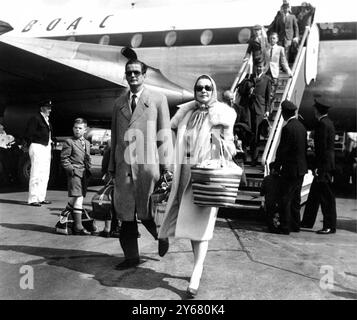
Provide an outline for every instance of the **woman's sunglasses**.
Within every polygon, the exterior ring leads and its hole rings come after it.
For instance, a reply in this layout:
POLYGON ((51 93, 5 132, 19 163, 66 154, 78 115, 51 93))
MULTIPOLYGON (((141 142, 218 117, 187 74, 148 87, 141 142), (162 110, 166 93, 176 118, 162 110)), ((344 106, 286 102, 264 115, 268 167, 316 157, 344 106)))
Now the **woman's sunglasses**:
POLYGON ((204 89, 206 90, 204 91, 212 91, 212 86, 207 85, 203 86, 198 85, 198 86, 195 87, 195 91, 200 92, 204 89))

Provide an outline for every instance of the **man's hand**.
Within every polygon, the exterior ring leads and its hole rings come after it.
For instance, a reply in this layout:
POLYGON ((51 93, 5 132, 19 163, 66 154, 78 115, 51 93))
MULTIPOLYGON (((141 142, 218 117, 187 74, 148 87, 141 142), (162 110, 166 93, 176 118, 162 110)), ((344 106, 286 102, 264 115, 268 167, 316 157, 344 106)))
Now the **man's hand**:
POLYGON ((171 171, 167 170, 166 169, 162 175, 163 178, 168 182, 172 181, 173 177, 173 173, 171 171))

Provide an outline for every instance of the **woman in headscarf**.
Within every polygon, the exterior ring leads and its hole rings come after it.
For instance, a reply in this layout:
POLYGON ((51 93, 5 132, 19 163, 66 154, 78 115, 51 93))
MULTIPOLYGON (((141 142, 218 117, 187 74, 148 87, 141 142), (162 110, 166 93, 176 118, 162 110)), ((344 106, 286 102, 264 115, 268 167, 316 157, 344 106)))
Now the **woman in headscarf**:
MULTIPOLYGON (((175 161, 176 165, 171 192, 168 201, 164 220, 159 232, 159 238, 166 238, 173 237, 190 239, 194 256, 194 266, 187 292, 190 298, 194 297, 197 293, 203 269, 203 265, 208 249, 208 242, 212 237, 218 209, 217 207, 202 207, 194 204, 191 179, 191 166, 200 163, 208 159, 218 159, 220 155, 220 143, 224 144, 226 153, 232 156, 237 152, 234 144, 233 129, 236 117, 234 109, 223 103, 217 101, 217 89, 214 81, 210 76, 200 75, 194 86, 195 100, 182 106, 171 120, 171 128, 177 132, 175 147, 175 161)), ((166 252, 160 254, 162 257, 166 252)))

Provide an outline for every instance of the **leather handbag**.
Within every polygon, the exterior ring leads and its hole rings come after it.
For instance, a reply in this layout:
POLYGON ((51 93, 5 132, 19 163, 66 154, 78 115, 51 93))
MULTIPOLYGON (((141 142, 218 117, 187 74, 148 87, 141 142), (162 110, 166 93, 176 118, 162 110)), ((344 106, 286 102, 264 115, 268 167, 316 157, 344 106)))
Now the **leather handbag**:
POLYGON ((113 196, 114 186, 110 180, 106 185, 102 188, 93 196, 91 201, 93 210, 91 214, 94 219, 101 220, 111 220, 112 214, 112 202, 113 196))
POLYGON ((194 203, 199 206, 220 207, 233 207, 235 203, 241 178, 244 170, 231 160, 224 159, 223 147, 223 143, 220 143, 221 148, 220 157, 219 159, 209 159, 204 161, 200 164, 191 167, 191 177, 194 203))

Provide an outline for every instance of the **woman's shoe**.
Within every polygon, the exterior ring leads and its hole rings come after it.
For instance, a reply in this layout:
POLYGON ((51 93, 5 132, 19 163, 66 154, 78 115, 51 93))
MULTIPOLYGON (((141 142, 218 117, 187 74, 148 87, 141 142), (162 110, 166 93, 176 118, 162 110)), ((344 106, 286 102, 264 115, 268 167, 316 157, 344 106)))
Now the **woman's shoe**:
POLYGON ((99 236, 107 238, 111 237, 110 236, 110 232, 105 230, 101 230, 103 231, 99 232, 99 236))
POLYGON ((80 230, 78 230, 74 228, 72 230, 72 234, 75 235, 91 235, 91 233, 84 228, 80 230))
POLYGON ((198 288, 196 289, 195 289, 188 287, 186 291, 186 293, 189 299, 192 299, 196 297, 198 292, 198 288))

